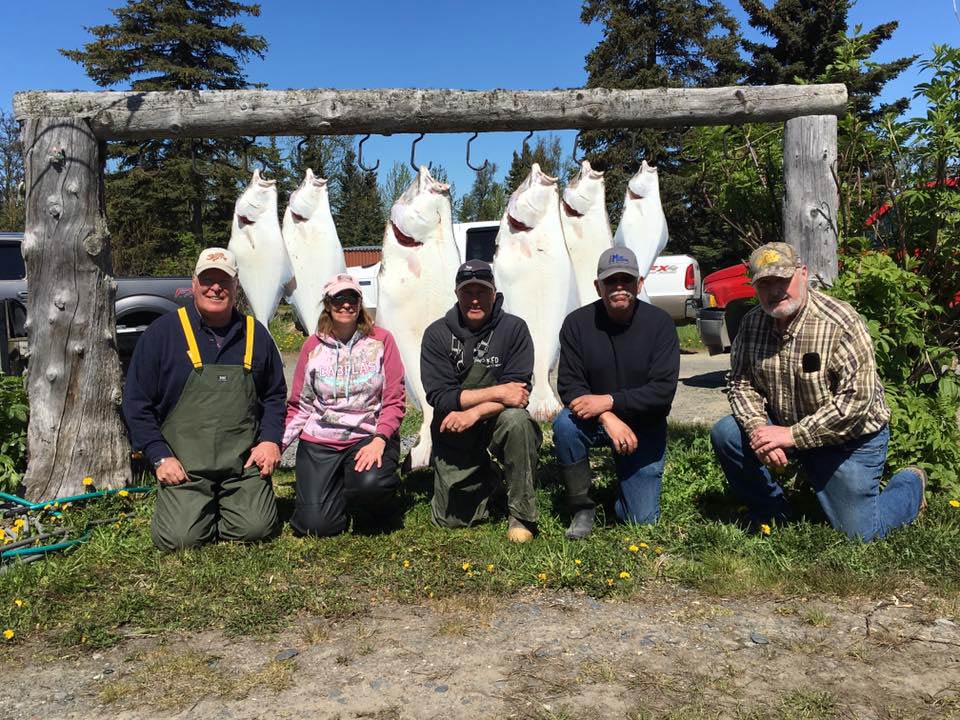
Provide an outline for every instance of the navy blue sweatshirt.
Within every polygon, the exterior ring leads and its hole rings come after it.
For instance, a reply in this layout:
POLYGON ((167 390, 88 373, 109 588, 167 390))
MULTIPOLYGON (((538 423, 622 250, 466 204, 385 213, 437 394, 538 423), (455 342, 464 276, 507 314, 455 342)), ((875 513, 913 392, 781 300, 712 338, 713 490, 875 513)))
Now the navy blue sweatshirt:
MULTIPOLYGON (((193 366, 187 354, 187 345, 177 312, 170 312, 151 323, 137 344, 127 374, 122 408, 133 448, 142 450, 152 464, 173 453, 163 438, 161 426, 180 398, 193 366)), ((261 323, 255 322, 252 371, 260 408, 259 441, 281 442, 286 398, 286 388, 281 357, 269 332, 261 323)), ((203 364, 242 365, 245 348, 244 317, 235 310, 218 349, 218 338, 202 319, 194 304, 189 303, 187 309, 203 364)))
POLYGON ((560 332, 560 356, 558 374, 558 392, 563 403, 568 406, 572 400, 585 394, 611 395, 613 399, 613 413, 634 429, 663 424, 670 411, 678 380, 680 356, 678 339, 674 323, 668 314, 655 306, 638 300, 629 325, 620 325, 610 320, 601 299, 572 312, 566 317, 560 332))

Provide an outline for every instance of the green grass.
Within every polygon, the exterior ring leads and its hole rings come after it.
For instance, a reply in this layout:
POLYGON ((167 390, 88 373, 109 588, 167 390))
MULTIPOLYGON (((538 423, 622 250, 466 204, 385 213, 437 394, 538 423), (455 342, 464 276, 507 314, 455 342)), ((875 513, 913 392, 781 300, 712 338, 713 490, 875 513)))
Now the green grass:
MULTIPOLYGON (((412 603, 509 595, 534 588, 573 589, 597 597, 611 595, 628 597, 646 582, 675 582, 720 595, 886 595, 916 585, 956 607, 960 562, 960 511, 950 507, 945 497, 934 497, 922 521, 870 546, 849 541, 817 519, 774 528, 771 535, 747 534, 738 523, 737 505, 728 497, 704 427, 672 425, 660 520, 656 526, 605 525, 586 542, 572 543, 562 538, 567 518, 549 441, 542 449, 539 496, 542 518, 540 535, 531 545, 515 546, 506 542, 504 519, 462 531, 439 530, 431 525, 429 507, 432 476, 423 470, 407 474, 396 503, 404 527, 382 535, 347 535, 326 539, 295 538, 286 526, 276 540, 255 547, 227 543, 167 555, 153 549, 149 535, 153 496, 105 499, 85 508, 69 508, 65 522, 81 526, 90 518, 127 515, 120 523, 101 526, 85 546, 35 563, 13 567, 0 578, 0 627, 17 633, 6 645, 32 639, 72 646, 107 646, 126 635, 161 634, 175 630, 222 629, 230 634, 263 635, 288 626, 297 616, 340 617, 362 613, 373 603, 392 601, 412 603)), ((604 503, 600 518, 612 519, 612 465, 608 457, 597 455, 597 499, 604 503)), ((293 503, 293 473, 283 471, 275 479, 282 517, 288 517, 293 503)), ((794 491, 799 507, 817 508, 813 497, 794 491)))
POLYGON ((678 325, 676 329, 679 339, 681 352, 685 352, 696 353, 705 351, 705 347, 702 342, 695 321, 687 324, 678 325))

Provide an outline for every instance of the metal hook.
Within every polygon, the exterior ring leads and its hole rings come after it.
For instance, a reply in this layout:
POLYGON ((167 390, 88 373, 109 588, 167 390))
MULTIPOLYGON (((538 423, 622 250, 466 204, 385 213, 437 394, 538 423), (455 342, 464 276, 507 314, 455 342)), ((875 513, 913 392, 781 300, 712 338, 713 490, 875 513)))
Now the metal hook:
POLYGON ((378 159, 374 166, 370 167, 364 166, 363 161, 362 152, 363 144, 372 136, 368 133, 359 141, 357 162, 359 167, 365 171, 370 172, 377 170, 380 161, 378 159))
MULTIPOLYGON (((243 167, 247 173, 252 173, 250 154, 250 148, 256 144, 257 136, 250 136, 249 139, 244 138, 244 142, 243 159, 244 157, 243 167)), ((260 164, 260 172, 262 178, 266 172, 266 165, 261 161, 260 164)))
POLYGON ((572 149, 572 160, 578 167, 581 163, 583 158, 577 159, 577 148, 581 135, 583 131, 582 130, 577 133, 575 137, 572 149))
POLYGON ((526 154, 528 152, 527 145, 527 141, 531 139, 534 133, 531 129, 524 138, 522 142, 522 154, 526 154))
MULTIPOLYGON (((419 173, 419 168, 416 163, 415 157, 416 145, 425 137, 425 133, 420 133, 418 137, 413 140, 411 148, 410 163, 415 173, 419 173)), ((428 170, 432 170, 432 162, 428 162, 427 166, 428 170)))
POLYGON ((479 133, 476 130, 467 142, 466 157, 466 163, 470 169, 479 172, 485 169, 489 166, 489 161, 485 160, 481 166, 477 167, 473 166, 470 161, 471 147, 471 143, 478 137, 479 133))
POLYGON ((302 164, 303 158, 303 149, 310 139, 310 136, 305 136, 301 141, 297 143, 294 153, 294 162, 295 166, 299 168, 302 164))

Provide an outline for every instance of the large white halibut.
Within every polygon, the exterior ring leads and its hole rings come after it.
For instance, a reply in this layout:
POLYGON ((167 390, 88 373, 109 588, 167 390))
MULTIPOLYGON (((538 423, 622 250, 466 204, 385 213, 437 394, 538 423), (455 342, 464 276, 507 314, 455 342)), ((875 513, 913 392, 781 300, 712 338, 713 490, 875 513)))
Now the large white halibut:
POLYGON ((252 311, 258 321, 267 327, 275 312, 286 285, 293 278, 293 272, 283 239, 277 211, 277 196, 276 181, 261 179, 258 168, 254 173, 250 183, 235 205, 229 249, 236 255, 240 282, 252 311))
MULTIPOLYGON (((659 189, 658 170, 643 161, 641 167, 628 183, 621 221, 614 238, 614 245, 629 247, 637 257, 639 270, 642 277, 646 278, 656 258, 663 252, 669 237, 666 219, 662 208, 659 189)), ((638 297, 645 302, 651 302, 644 287, 638 297)))
POLYGON ((592 169, 588 161, 583 159, 579 175, 564 189, 560 210, 560 215, 564 238, 571 262, 577 290, 579 306, 583 306, 597 300, 598 296, 594 284, 597 262, 602 252, 613 245, 613 238, 606 209, 603 173, 592 169))
POLYGON ((377 324, 389 330, 396 340, 405 369, 407 396, 413 398, 423 414, 418 443, 410 450, 411 468, 423 467, 429 463, 432 446, 430 429, 434 409, 427 403, 420 375, 420 354, 423 335, 428 325, 443 316, 455 302, 455 275, 461 261, 453 232, 453 222, 449 186, 434 179, 426 167, 421 166, 418 175, 393 205, 384 233, 382 259, 378 279, 377 324))
POLYGON ((301 184, 291 195, 284 215, 282 229, 283 238, 296 279, 295 286, 289 299, 304 329, 309 333, 315 332, 322 308, 323 284, 333 274, 346 272, 344 254, 331 213, 326 179, 315 177, 309 167, 301 184))
POLYGON ((577 302, 570 261, 561 225, 557 179, 544 174, 535 162, 529 175, 511 196, 501 222, 497 240, 497 249, 493 265, 497 289, 504 294, 504 310, 525 320, 532 337, 535 352, 532 390, 527 411, 540 422, 554 417, 562 408, 549 382, 549 374, 559 356, 559 331, 566 314, 577 302))

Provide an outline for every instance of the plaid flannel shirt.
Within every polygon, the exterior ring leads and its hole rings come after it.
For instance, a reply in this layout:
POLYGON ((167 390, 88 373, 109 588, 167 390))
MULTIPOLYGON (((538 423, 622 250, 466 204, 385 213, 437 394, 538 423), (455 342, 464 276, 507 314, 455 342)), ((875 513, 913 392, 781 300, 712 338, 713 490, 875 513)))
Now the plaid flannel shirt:
POLYGON ((890 413, 877 372, 873 346, 865 322, 849 304, 810 289, 808 301, 783 332, 777 330, 773 319, 758 306, 744 317, 731 350, 731 370, 728 381, 729 397, 734 417, 748 435, 771 420, 775 425, 790 426, 797 448, 810 448, 837 444, 880 430, 889 421, 890 413), (807 372, 803 366, 804 355, 809 355, 807 372))

